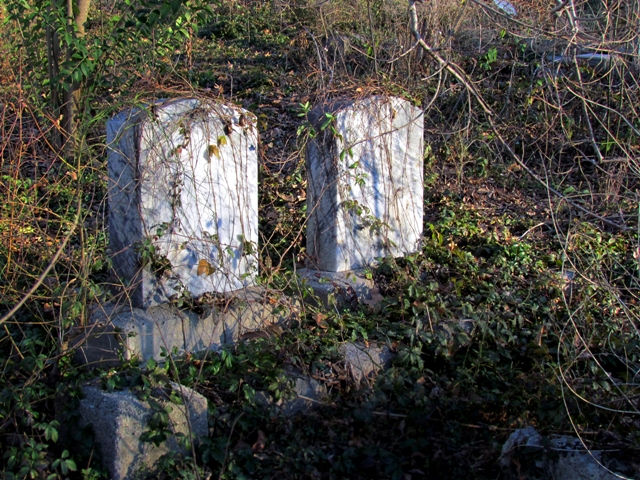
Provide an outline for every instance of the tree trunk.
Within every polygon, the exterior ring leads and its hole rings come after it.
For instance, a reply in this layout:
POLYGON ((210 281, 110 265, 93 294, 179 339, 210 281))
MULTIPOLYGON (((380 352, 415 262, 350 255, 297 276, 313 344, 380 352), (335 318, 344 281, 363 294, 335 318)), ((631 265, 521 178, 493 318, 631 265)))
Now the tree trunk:
MULTIPOLYGON (((76 146, 78 141, 76 137, 77 125, 77 112, 81 101, 82 87, 78 82, 71 80, 69 86, 63 94, 63 99, 64 111, 62 128, 68 141, 71 141, 71 145, 76 146)), ((73 0, 67 0, 67 27, 76 38, 82 38, 85 34, 85 26, 90 8, 91 0, 77 0, 77 4, 75 9, 73 0)), ((73 53, 71 48, 68 48, 66 52, 67 60, 70 60, 73 53)))
MULTIPOLYGON (((57 32, 51 25, 47 25, 46 30, 47 61, 50 92, 52 113, 55 119, 60 119, 62 112, 60 98, 60 93, 58 89, 59 67, 59 55, 60 45, 57 32)), ((54 128, 53 133, 53 143, 58 150, 62 147, 63 141, 60 130, 54 128)))

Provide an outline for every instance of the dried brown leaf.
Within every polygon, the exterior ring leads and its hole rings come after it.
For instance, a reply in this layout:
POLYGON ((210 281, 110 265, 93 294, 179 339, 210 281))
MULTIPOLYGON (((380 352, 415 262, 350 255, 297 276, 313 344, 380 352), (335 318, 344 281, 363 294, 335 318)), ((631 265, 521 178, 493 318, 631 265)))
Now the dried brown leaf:
POLYGON ((266 443, 266 437, 265 433, 261 430, 258 430, 258 437, 256 441, 252 446, 251 448, 254 453, 262 451, 265 447, 266 443))
POLYGON ((200 276, 208 276, 214 273, 215 273, 216 269, 206 260, 205 259, 201 259, 198 263, 197 271, 197 275, 200 276))

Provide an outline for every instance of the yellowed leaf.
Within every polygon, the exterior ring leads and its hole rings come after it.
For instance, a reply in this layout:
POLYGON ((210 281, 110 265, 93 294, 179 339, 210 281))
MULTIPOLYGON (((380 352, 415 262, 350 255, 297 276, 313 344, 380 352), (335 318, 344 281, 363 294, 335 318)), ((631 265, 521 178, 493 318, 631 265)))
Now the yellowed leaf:
POLYGON ((217 142, 218 147, 223 146, 227 144, 227 137, 224 135, 222 135, 218 137, 217 142))
POLYGON ((260 131, 266 131, 268 127, 268 119, 267 115, 263 114, 261 114, 257 117, 258 129, 260 131))
POLYGON ((197 275, 200 276, 207 276, 212 274, 215 273, 216 269, 206 260, 205 259, 201 259, 198 263, 197 271, 197 275))
POLYGON ((220 151, 217 145, 209 145, 208 150, 209 157, 214 156, 218 158, 220 158, 220 151))

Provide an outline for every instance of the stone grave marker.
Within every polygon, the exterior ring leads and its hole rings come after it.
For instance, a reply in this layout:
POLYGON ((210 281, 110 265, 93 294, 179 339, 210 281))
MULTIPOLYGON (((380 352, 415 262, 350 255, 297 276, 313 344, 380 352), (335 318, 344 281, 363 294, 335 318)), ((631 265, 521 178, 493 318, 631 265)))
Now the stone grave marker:
POLYGON ((114 267, 123 282, 130 285, 131 306, 145 308, 163 303, 180 295, 196 297, 209 292, 228 292, 253 284, 257 269, 258 221, 258 168, 256 119, 251 113, 236 107, 192 98, 158 102, 145 109, 135 109, 118 114, 107 123, 109 190, 109 233, 114 267))
POLYGON ((351 271, 370 266, 378 257, 399 256, 418 251, 423 231, 423 111, 403 99, 374 96, 362 99, 331 102, 314 109, 309 118, 318 135, 309 143, 307 153, 308 190, 307 194, 308 210, 307 239, 308 268, 333 272, 351 271))

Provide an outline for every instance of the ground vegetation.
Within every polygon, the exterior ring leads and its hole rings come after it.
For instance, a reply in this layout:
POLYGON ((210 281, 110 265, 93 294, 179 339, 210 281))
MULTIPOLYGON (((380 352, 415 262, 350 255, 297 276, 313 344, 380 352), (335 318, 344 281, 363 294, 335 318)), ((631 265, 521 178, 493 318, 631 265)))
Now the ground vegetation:
MULTIPOLYGON (((417 3, 397 0, 147 1, 92 2, 85 24, 73 2, 3 0, 0 4, 2 28, 0 59, 0 471, 4 478, 107 478, 88 432, 64 430, 71 421, 83 380, 98 377, 106 389, 133 388, 142 392, 173 379, 196 389, 210 400, 210 434, 190 457, 171 455, 161 461, 155 478, 520 478, 518 461, 507 468, 498 465, 501 446, 513 430, 531 425, 543 433, 577 435, 587 448, 605 451, 604 463, 624 478, 640 478, 640 328, 639 292, 640 58, 640 5, 636 0, 542 2, 513 0, 516 16, 502 2, 445 0, 417 3), (425 109, 425 241, 421 251, 400 259, 383 259, 371 272, 381 301, 344 310, 309 308, 283 328, 222 351, 175 356, 168 351, 165 364, 128 362, 112 370, 86 370, 73 365, 70 338, 86 325, 90 306, 107 300, 124 286, 111 270, 105 220, 107 204, 105 121, 115 112, 159 98, 193 95, 234 102, 256 114, 260 135, 260 282, 291 296, 310 294, 292 288, 292 277, 305 260, 305 146, 312 133, 304 124, 310 108, 332 97, 398 94, 425 109), (367 386, 354 383, 337 349, 344 341, 385 344, 396 354, 392 366, 367 386), (310 414, 283 418, 276 404, 293 396, 293 384, 286 374, 294 366, 325 385, 329 393, 310 414)), ((165 425, 160 421, 148 438, 161 439, 165 425)))

